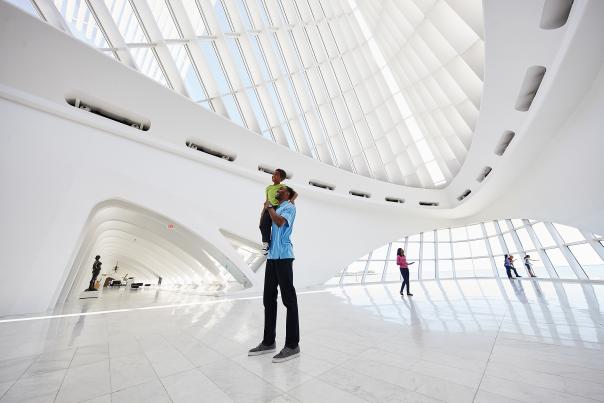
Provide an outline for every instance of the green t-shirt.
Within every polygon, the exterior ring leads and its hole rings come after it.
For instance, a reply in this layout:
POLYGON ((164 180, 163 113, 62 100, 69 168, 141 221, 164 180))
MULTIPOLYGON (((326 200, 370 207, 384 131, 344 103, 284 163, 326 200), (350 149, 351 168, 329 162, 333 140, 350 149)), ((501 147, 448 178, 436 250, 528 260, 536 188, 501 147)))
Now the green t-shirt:
POLYGON ((279 205, 279 202, 275 197, 279 189, 284 187, 286 185, 280 184, 273 184, 266 187, 266 198, 271 204, 275 206, 279 205))

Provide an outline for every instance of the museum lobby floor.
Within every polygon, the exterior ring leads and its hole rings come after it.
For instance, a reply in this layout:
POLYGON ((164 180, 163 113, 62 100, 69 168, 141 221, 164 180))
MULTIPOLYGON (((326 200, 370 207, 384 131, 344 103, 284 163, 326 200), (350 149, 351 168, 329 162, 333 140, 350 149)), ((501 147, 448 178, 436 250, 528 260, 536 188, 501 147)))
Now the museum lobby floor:
MULTIPOLYGON (((604 296, 604 284, 523 279, 512 283, 491 278, 413 282, 414 297, 400 297, 396 283, 330 288, 299 292, 301 327, 301 357, 281 364, 272 364, 270 355, 247 357, 247 351, 261 340, 263 316, 262 299, 258 296, 205 297, 157 290, 107 290, 100 300, 79 301, 52 314, 0 320, 0 402, 137 402, 223 402, 233 401, 266 402, 425 402, 585 402, 604 401, 604 296)), ((278 320, 278 347, 282 347, 286 312, 281 308, 278 320)))

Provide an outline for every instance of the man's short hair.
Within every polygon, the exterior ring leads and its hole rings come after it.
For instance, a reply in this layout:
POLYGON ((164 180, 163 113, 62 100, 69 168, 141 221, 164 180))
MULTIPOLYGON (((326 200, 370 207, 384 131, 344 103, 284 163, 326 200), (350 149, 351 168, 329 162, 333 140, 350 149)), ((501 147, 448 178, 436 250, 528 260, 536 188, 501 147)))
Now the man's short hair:
POLYGON ((281 179, 282 180, 286 179, 286 171, 283 171, 285 170, 279 168, 279 169, 274 170, 280 175, 281 179))
POLYGON ((297 193, 293 190, 294 189, 288 186, 286 186, 284 187, 286 191, 287 191, 289 195, 289 199, 290 199, 297 193))

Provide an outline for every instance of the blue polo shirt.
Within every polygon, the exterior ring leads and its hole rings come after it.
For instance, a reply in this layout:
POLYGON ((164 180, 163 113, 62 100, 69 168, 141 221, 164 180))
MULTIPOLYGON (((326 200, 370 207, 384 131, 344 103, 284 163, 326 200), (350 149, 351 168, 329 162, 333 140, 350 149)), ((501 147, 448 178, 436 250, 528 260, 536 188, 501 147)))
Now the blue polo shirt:
POLYGON ((281 227, 277 226, 273 221, 272 226, 271 240, 268 255, 268 260, 279 259, 293 259, 294 257, 292 244, 290 238, 293 228, 294 220, 295 222, 296 209, 294 205, 288 201, 283 201, 276 210, 276 213, 283 217, 287 221, 281 227))

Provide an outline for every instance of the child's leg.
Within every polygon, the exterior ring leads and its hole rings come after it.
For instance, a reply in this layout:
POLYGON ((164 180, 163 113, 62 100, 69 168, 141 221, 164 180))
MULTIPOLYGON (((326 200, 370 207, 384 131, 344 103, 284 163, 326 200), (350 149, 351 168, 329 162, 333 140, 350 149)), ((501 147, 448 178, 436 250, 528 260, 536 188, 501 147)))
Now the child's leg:
POLYGON ((270 242, 271 234, 271 230, 272 222, 268 209, 265 209, 261 217, 259 229, 260 229, 262 237, 262 242, 264 243, 268 243, 270 242))

